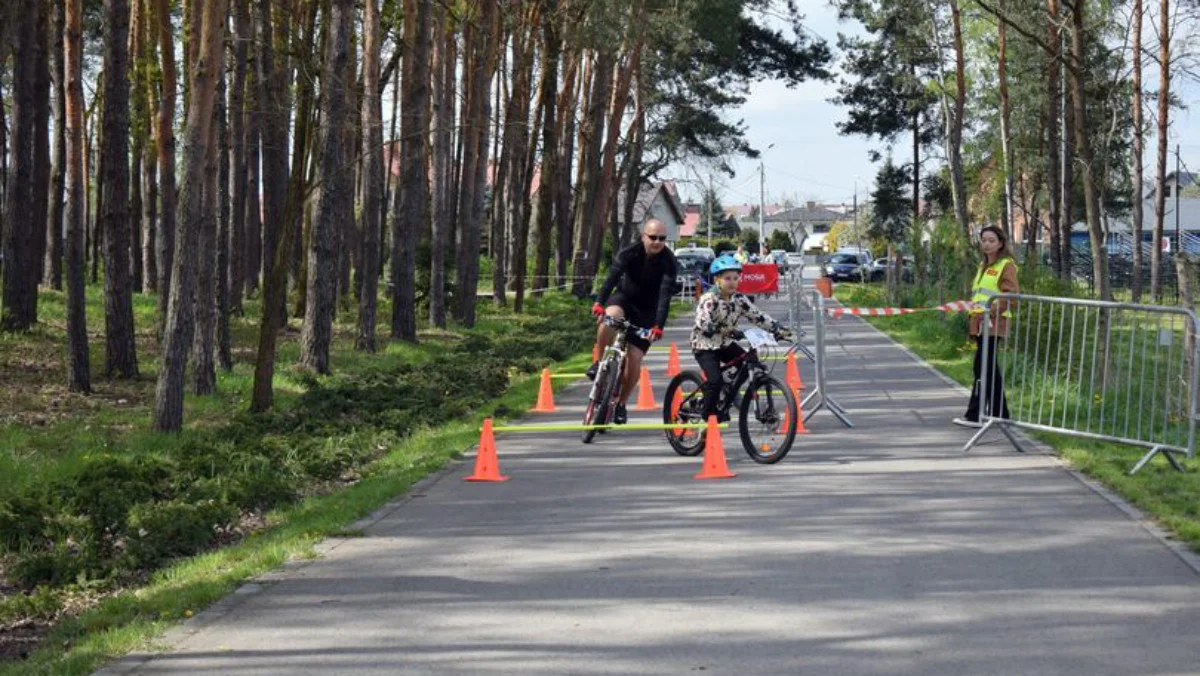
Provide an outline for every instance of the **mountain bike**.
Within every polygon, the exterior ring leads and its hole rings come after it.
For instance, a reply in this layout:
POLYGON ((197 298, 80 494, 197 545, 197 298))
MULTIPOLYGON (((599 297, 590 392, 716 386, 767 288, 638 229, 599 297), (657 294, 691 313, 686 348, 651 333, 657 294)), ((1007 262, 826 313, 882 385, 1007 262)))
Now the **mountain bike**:
MULTIPOLYGON (((779 380, 759 358, 757 348, 752 346, 747 352, 722 366, 723 381, 714 413, 722 421, 729 419, 729 412, 740 396, 738 429, 743 446, 751 459, 762 464, 774 464, 783 459, 790 450, 795 439, 799 409, 792 390, 779 380)), ((697 424, 705 422, 702 418, 703 405, 702 372, 695 370, 679 372, 671 381, 664 394, 663 424, 697 424)), ((699 429, 675 430, 667 429, 666 434, 669 444, 680 456, 698 456, 704 449, 704 436, 699 429)), ((793 341, 784 358, 797 350, 800 344, 793 341)))
MULTIPOLYGON (((582 424, 589 426, 608 424, 613 418, 621 392, 627 351, 627 330, 633 328, 639 336, 646 337, 650 334, 647 329, 634 327, 627 319, 605 315, 602 321, 617 332, 615 339, 604 351, 599 361, 595 378, 590 391, 582 424)), ((599 430, 594 427, 589 427, 582 432, 582 443, 590 443, 599 430)))

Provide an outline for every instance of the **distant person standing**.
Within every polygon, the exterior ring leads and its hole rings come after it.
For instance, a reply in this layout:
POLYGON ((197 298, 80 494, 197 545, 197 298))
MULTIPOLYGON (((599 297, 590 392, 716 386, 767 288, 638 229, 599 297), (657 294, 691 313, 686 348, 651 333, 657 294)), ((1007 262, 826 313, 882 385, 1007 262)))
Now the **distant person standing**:
POLYGON ((1006 300, 994 301, 985 307, 989 300, 1000 294, 1019 294, 1017 267, 1006 235, 1000 228, 989 226, 982 229, 979 242, 982 258, 972 288, 972 302, 978 305, 970 311, 969 332, 976 345, 974 364, 974 383, 966 414, 952 421, 958 425, 968 427, 982 427, 980 419, 985 394, 982 390, 981 380, 985 367, 988 374, 988 414, 994 417, 1009 418, 1009 411, 1003 389, 1002 376, 996 365, 996 355, 999 342, 1007 337, 1012 303, 1006 300), (985 322, 990 324, 985 365, 983 337, 985 322))

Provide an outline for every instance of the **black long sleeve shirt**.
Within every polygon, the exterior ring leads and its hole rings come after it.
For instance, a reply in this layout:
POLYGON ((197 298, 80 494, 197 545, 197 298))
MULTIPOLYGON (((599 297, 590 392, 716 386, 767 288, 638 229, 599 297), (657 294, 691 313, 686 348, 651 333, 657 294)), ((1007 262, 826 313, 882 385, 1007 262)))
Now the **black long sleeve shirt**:
POLYGON ((644 244, 638 242, 623 250, 616 256, 596 301, 605 306, 614 290, 619 290, 621 294, 645 314, 654 313, 654 326, 664 327, 667 319, 673 288, 678 271, 678 265, 673 253, 665 248, 656 256, 647 255, 644 244))

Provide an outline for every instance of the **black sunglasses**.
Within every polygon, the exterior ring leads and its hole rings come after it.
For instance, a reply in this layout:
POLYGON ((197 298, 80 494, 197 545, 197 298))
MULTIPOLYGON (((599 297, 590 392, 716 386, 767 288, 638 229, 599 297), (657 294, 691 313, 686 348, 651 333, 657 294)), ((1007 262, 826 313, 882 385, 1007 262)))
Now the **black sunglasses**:
POLYGON ((653 241, 659 242, 663 242, 667 241, 667 236, 663 235, 657 235, 645 234, 646 237, 653 241))

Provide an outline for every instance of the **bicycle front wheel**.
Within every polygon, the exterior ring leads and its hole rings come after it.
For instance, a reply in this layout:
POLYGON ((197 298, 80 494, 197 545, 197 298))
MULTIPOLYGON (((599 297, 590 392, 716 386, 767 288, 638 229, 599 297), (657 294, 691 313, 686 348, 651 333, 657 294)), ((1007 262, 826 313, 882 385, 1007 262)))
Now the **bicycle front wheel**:
MULTIPOLYGON (((676 375, 669 384, 665 392, 663 403, 663 424, 694 424, 703 422, 701 415, 703 404, 702 379, 695 371, 685 371, 676 375)), ((666 429, 665 434, 671 447, 681 456, 696 456, 704 449, 702 429, 666 429)))
MULTIPOLYGON (((602 425, 609 422, 612 403, 620 377, 620 370, 614 358, 602 361, 598 370, 593 388, 593 395, 590 399, 585 410, 584 425, 602 425)), ((598 431, 595 427, 584 430, 582 434, 583 443, 590 443, 598 431)))
POLYGON ((740 407, 739 431, 745 450, 753 461, 764 464, 775 464, 787 455, 795 439, 799 409, 792 391, 774 376, 764 375, 755 379, 748 385, 740 407))

